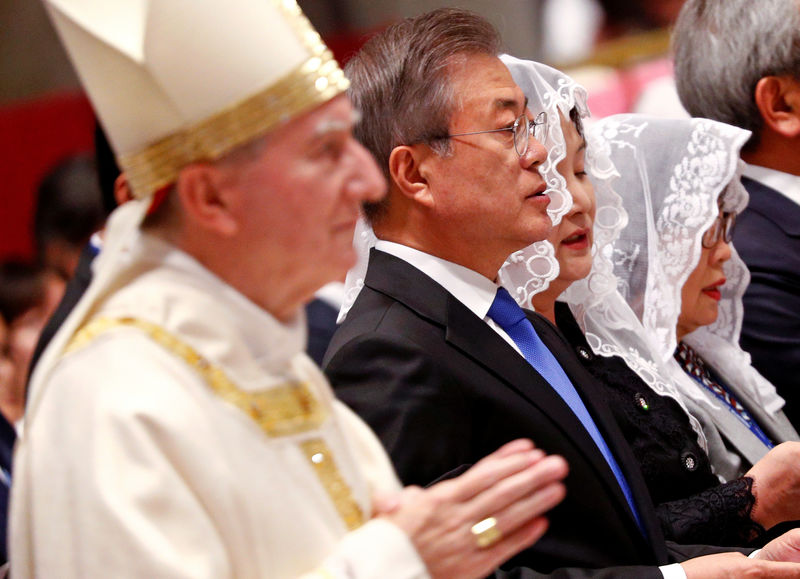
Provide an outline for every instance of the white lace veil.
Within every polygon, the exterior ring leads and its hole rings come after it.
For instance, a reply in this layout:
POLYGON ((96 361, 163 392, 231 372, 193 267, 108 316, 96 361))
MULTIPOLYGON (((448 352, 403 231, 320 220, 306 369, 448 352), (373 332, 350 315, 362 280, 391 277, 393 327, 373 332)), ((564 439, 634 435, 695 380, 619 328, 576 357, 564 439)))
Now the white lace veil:
MULTIPOLYGON (((657 363, 664 378, 676 386, 681 394, 708 412, 718 411, 714 403, 700 393, 697 384, 682 371, 672 357, 677 344, 676 327, 681 308, 681 289, 698 262, 702 249, 702 236, 718 216, 718 198, 724 190, 723 210, 740 213, 748 203, 748 194, 739 181, 743 164, 739 158, 739 151, 750 135, 748 131, 706 119, 663 119, 638 115, 618 115, 601 120, 590 129, 591 143, 604 148, 620 175, 614 185, 629 216, 629 223, 611 245, 602 251, 602 258, 612 260, 619 291, 629 304, 630 310, 607 296, 584 297, 577 313, 595 351, 610 350, 642 354, 644 364, 657 363), (644 327, 644 333, 632 332, 627 319, 631 311, 644 327)), ((727 382, 746 392, 771 414, 784 405, 772 385, 752 368, 749 355, 738 346, 743 308, 741 298, 749 282, 749 272, 732 246, 731 257, 723 266, 727 281, 722 290, 717 322, 693 332, 685 339, 727 382)), ((625 359, 631 365, 631 355, 625 359)))
MULTIPOLYGON (((561 71, 537 62, 520 59, 504 54, 501 58, 509 69, 514 80, 527 96, 531 110, 545 110, 548 115, 548 130, 545 144, 548 150, 548 156, 540 171, 546 180, 551 201, 548 211, 554 226, 559 224, 562 217, 568 213, 572 205, 572 198, 567 189, 565 178, 556 170, 558 163, 566 157, 566 145, 560 122, 560 115, 569 118, 571 109, 576 108, 582 118, 589 116, 586 90, 561 71)), ((532 296, 546 289, 551 281, 559 275, 559 268, 554 249, 549 241, 544 240, 533 244, 510 255, 499 271, 499 281, 521 306, 533 309, 531 301, 532 296)))
MULTIPOLYGON (((565 179, 555 170, 557 165, 565 155, 565 145, 559 121, 559 110, 568 116, 572 105, 587 113, 585 90, 563 74, 547 66, 517 59, 508 55, 501 55, 501 59, 509 68, 515 81, 523 90, 529 100, 528 104, 533 116, 544 110, 548 116, 548 127, 542 142, 549 153, 539 170, 547 186, 547 192, 551 200, 547 211, 555 225, 571 208, 571 198, 566 189, 565 179), (523 74, 517 73, 520 66, 530 70, 523 74), (572 104, 565 108, 564 99, 568 99, 572 104)), ((547 242, 541 242, 513 254, 499 272, 500 280, 508 287, 514 286, 514 291, 508 290, 519 299, 539 291, 558 275, 558 266, 552 245, 547 242), (518 267, 507 269, 508 263, 514 263, 518 267)), ((347 273, 344 301, 339 314, 338 323, 343 321, 363 286, 366 273, 369 252, 377 240, 369 224, 362 218, 356 226, 354 240, 358 263, 347 273)))
MULTIPOLYGON (((610 257, 610 247, 628 223, 628 216, 614 187, 618 174, 608 155, 608 147, 592 133, 586 135, 587 143, 584 165, 594 187, 597 208, 593 230, 593 262, 591 272, 585 279, 572 283, 559 299, 568 303, 595 354, 605 356, 620 356, 656 394, 673 398, 685 411, 702 447, 707 450, 707 443, 701 425, 685 406, 682 397, 666 376, 666 371, 649 355, 654 346, 646 340, 646 334, 639 321, 617 291, 617 282, 610 257), (616 340, 623 336, 624 346, 616 340)), ((562 72, 538 63, 514 59, 512 63, 507 62, 516 82, 526 91, 535 82, 547 82, 555 92, 551 94, 558 99, 558 108, 564 117, 569 118, 570 109, 576 108, 583 119, 589 115, 585 102, 587 92, 562 72)), ((536 269, 528 266, 539 256, 543 246, 551 247, 548 241, 540 242, 512 255, 501 270, 501 281, 522 306, 531 307, 533 295, 547 289, 550 281, 558 275, 557 261, 555 275, 543 268, 536 269)), ((555 147, 560 153, 559 160, 566 155, 565 141, 559 124, 558 131, 552 136, 559 141, 555 147)), ((562 215, 568 214, 571 198, 562 215)))

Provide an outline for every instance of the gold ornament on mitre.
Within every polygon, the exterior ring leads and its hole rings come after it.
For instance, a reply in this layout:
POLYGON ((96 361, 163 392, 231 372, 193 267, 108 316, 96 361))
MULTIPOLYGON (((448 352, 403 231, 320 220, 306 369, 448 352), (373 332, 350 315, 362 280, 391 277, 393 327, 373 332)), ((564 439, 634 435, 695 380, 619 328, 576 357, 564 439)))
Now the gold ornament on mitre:
POLYGON ((330 52, 294 0, 113 0, 45 0, 53 21, 100 119, 136 197, 145 198, 174 182, 181 168, 195 161, 214 160, 270 131, 278 124, 328 100, 347 89, 349 83, 330 52))

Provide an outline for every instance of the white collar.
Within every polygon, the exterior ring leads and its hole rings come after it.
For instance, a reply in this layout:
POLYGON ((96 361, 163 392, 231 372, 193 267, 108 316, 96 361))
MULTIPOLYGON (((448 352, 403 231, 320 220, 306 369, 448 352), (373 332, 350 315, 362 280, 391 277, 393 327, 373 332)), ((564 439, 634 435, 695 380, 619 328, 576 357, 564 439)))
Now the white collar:
POLYGON ((344 282, 336 281, 327 284, 318 289, 315 293, 315 298, 319 299, 337 310, 341 308, 345 295, 345 291, 344 282))
POLYGON ((744 171, 744 175, 769 187, 777 191, 795 203, 800 205, 800 177, 792 174, 761 166, 747 164, 744 171))
POLYGON ((493 281, 470 269, 401 244, 378 239, 375 248, 403 260, 420 270, 438 283, 476 315, 481 319, 485 319, 497 292, 498 287, 493 281))
POLYGON ((237 352, 232 342, 237 340, 239 347, 246 348, 248 357, 264 367, 281 367, 290 359, 304 350, 306 337, 305 320, 302 307, 290 323, 283 323, 222 280, 190 255, 151 235, 142 233, 132 246, 128 257, 141 273, 127 286, 108 299, 110 309, 120 300, 122 307, 128 307, 129 299, 124 296, 130 290, 137 301, 137 308, 145 318, 186 339, 203 343, 213 336, 223 342, 230 342, 219 352, 220 358, 230 361, 230 366, 238 366, 244 352, 237 352), (136 288, 137 282, 147 284, 154 278, 158 281, 158 295, 153 295, 151 291, 142 292, 136 288), (198 319, 198 312, 204 312, 203 319, 198 319))

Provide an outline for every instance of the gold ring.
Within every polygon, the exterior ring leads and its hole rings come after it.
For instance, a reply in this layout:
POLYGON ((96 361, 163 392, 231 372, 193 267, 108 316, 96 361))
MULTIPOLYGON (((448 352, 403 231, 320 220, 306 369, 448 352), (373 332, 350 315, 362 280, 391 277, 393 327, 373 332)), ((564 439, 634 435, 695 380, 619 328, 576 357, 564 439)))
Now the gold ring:
POLYGON ((476 542, 479 548, 487 548, 499 541, 503 537, 497 525, 497 520, 493 517, 489 517, 482 520, 471 527, 471 533, 475 536, 476 542))

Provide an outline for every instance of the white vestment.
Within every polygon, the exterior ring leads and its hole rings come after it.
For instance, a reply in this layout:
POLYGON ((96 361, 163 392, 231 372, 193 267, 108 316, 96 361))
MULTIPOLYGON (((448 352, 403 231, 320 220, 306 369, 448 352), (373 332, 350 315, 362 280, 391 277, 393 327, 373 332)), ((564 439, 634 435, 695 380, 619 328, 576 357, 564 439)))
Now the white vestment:
POLYGON ((305 333, 302 313, 291 325, 282 324, 185 254, 147 235, 139 235, 131 250, 126 282, 93 310, 40 390, 16 452, 11 513, 12 574, 16 577, 286 578, 290 577, 411 578, 428 576, 424 565, 405 533, 388 521, 369 518, 372 493, 399 490, 399 484, 384 451, 369 429, 334 397, 324 377, 303 351, 305 333))

